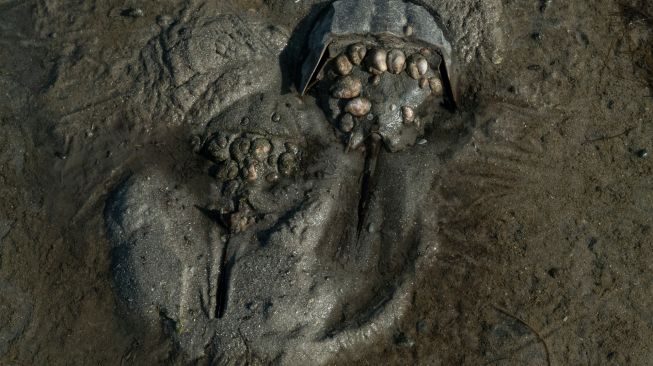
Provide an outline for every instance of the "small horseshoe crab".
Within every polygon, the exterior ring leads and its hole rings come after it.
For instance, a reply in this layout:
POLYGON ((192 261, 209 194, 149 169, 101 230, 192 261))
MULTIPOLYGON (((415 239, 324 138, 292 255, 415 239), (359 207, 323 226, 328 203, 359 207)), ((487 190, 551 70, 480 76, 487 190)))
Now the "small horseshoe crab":
POLYGON ((452 70, 452 47, 435 18, 423 7, 410 3, 397 0, 340 0, 334 2, 317 22, 308 39, 309 53, 302 67, 300 93, 304 95, 310 91, 318 100, 330 120, 347 138, 347 148, 356 149, 370 136, 378 134, 390 151, 398 151, 414 143, 424 130, 428 108, 440 103, 451 110, 454 105, 454 96, 451 86, 456 82, 452 70))

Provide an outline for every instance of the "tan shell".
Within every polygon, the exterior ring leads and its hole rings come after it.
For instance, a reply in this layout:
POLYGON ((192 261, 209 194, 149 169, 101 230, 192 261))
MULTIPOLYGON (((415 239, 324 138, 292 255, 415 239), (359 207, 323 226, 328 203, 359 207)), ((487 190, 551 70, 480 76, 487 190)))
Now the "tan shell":
POLYGON ((443 85, 441 80, 437 77, 433 77, 429 79, 429 85, 433 94, 437 96, 439 96, 443 95, 443 85))
POLYGON ((258 176, 258 164, 254 163, 248 166, 243 168, 242 172, 243 178, 247 180, 249 182, 254 182, 257 180, 258 176))
POLYGON ((355 77, 351 76, 345 76, 338 79, 331 91, 332 97, 340 99, 351 99, 357 97, 361 94, 362 88, 362 84, 361 80, 355 77))
POLYGON ((366 60, 369 72, 370 72, 376 75, 382 74, 388 70, 387 59, 387 52, 383 49, 375 49, 368 53, 366 60))
POLYGON ((361 64, 364 59, 367 52, 365 45, 358 43, 359 44, 354 44, 348 47, 347 53, 352 64, 357 65, 357 66, 361 64))
POLYGON ((345 107, 345 111, 353 116, 357 117, 361 117, 369 113, 371 109, 371 102, 367 99, 362 97, 358 97, 349 101, 345 107))
POLYGON ((428 70, 429 65, 426 59, 421 55, 417 54, 411 56, 408 61, 407 72, 411 78, 416 79, 416 80, 425 75, 428 70))
POLYGON ((353 66, 351 62, 349 60, 346 55, 342 54, 335 59, 335 68, 338 73, 338 74, 343 75, 343 76, 348 75, 352 72, 353 66))
POLYGON ((424 77, 423 77, 419 79, 419 86, 422 90, 423 89, 429 86, 429 82, 428 78, 424 77))
POLYGON ((396 49, 392 49, 387 55, 387 63, 388 71, 393 74, 399 74, 405 70, 406 64, 406 57, 403 51, 396 49))
POLYGON ((402 109, 402 113, 403 119, 405 123, 411 123, 413 122, 415 118, 415 114, 413 109, 411 107, 407 106, 403 106, 402 109))
POLYGON ((355 125, 354 119, 353 119, 352 115, 347 113, 341 118, 340 123, 340 130, 343 132, 347 133, 352 131, 355 125))
POLYGON ((264 161, 268 156, 271 150, 271 145, 268 140, 263 138, 259 138, 252 143, 251 150, 252 155, 259 161, 264 161))

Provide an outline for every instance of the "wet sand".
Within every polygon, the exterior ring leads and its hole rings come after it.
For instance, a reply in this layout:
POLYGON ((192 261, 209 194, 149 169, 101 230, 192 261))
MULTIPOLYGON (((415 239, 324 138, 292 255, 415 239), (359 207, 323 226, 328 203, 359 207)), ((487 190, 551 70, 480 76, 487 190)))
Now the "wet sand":
MULTIPOLYGON (((431 150, 411 150, 383 158, 387 169, 397 168, 400 162, 417 172, 423 161, 437 161, 433 184, 423 202, 433 209, 429 224, 438 229, 435 254, 428 264, 417 266, 407 312, 383 340, 335 358, 335 364, 506 365, 626 364, 647 365, 653 358, 653 257, 653 157, 653 118, 653 7, 645 2, 607 1, 588 2, 524 1, 423 1, 418 2, 439 13, 451 33, 461 76, 461 99, 456 114, 425 137, 431 150)), ((269 61, 282 64, 285 95, 293 93, 291 86, 306 34, 322 6, 305 1, 251 0, 201 4, 194 2, 82 2, 73 4, 7 1, 0 3, 0 123, 0 364, 97 365, 186 364, 186 357, 164 327, 153 329, 128 312, 117 297, 111 271, 111 247, 103 210, 112 192, 132 174, 154 167, 189 182, 206 168, 188 143, 194 131, 193 118, 211 112, 185 107, 183 96, 169 94, 175 83, 166 72, 166 45, 180 18, 197 28, 208 15, 229 13, 274 24, 287 31, 289 43, 281 59, 269 61)), ((248 353, 240 358, 220 359, 220 348, 214 351, 217 364, 265 364, 273 362, 248 353)), ((256 89, 234 91, 254 94, 256 89)))

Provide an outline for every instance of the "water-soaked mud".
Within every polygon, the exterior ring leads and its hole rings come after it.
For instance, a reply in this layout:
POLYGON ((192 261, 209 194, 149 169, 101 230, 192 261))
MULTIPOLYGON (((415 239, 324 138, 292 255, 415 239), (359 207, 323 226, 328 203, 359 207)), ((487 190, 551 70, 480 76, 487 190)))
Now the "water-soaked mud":
MULTIPOLYGON (((282 0, 76 2, 0 1, 0 365, 283 364, 558 365, 649 364, 653 358, 653 228, 653 96, 653 6, 643 1, 416 0, 436 20, 450 44, 452 85, 443 84, 444 99, 412 111, 423 124, 378 132, 374 117, 355 116, 349 128, 330 114, 328 98, 341 78, 330 73, 302 96, 302 71, 313 26, 329 12, 329 2, 282 0), (402 148, 393 148, 389 137, 399 135, 402 148)), ((382 93, 367 92, 375 85, 363 79, 361 93, 385 107, 383 95, 421 88, 408 71, 381 74, 382 93)), ((420 52, 400 43, 408 63, 420 52)), ((397 117, 406 121, 407 111, 396 105, 397 117)), ((355 78, 371 70, 353 70, 355 78)))

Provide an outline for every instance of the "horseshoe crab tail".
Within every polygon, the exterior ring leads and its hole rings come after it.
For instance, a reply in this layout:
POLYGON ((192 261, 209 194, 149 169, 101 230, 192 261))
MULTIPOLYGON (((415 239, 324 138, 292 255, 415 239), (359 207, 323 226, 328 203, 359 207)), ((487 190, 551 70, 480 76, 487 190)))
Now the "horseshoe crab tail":
POLYGON ((362 178, 361 179, 361 189, 360 198, 358 206, 358 212, 357 235, 360 235, 367 217, 367 213, 369 208, 369 204, 375 184, 375 172, 379 153, 382 142, 382 138, 379 134, 374 132, 366 140, 366 153, 365 166, 362 178))

